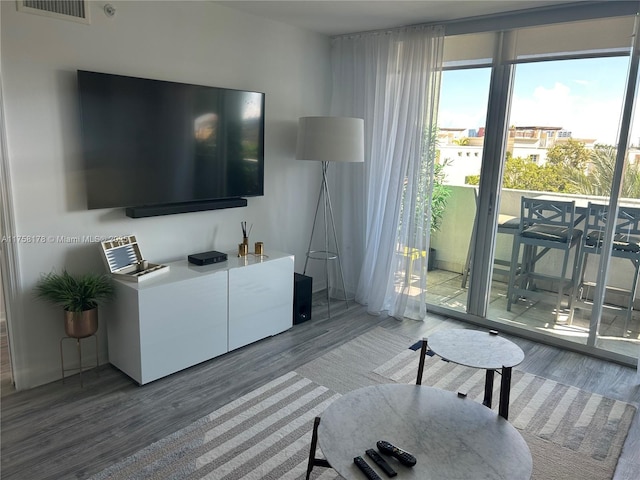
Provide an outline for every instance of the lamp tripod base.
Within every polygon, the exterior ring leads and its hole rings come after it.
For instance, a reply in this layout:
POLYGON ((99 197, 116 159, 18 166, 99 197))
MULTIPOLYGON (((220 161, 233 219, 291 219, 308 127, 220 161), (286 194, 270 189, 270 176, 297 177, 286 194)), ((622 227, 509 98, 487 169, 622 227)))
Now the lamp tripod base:
POLYGON ((311 235, 307 251, 303 274, 306 274, 306 272, 309 260, 319 260, 324 261, 325 276, 327 283, 327 293, 326 297, 328 318, 331 318, 331 297, 330 293, 331 287, 329 272, 329 261, 336 261, 343 292, 346 309, 348 309, 348 302, 339 250, 335 224, 329 191, 327 181, 327 176, 328 162, 322 162, 322 180, 315 213, 313 223, 311 235), (324 250, 311 250, 313 240, 321 204, 322 206, 322 212, 324 232, 324 250), (330 233, 333 239, 335 247, 335 251, 330 250, 329 245, 330 233))

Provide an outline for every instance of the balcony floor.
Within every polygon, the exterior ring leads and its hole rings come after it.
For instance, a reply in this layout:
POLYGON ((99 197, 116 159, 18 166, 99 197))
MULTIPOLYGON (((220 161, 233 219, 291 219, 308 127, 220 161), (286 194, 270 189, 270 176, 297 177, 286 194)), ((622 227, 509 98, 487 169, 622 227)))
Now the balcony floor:
MULTIPOLYGON (((580 301, 575 305, 574 318, 570 325, 555 323, 555 305, 538 300, 521 300, 512 306, 511 312, 507 312, 506 283, 494 280, 490 293, 490 302, 486 317, 492 320, 583 344, 587 341, 591 311, 590 303, 580 301)), ((627 337, 623 336, 625 309, 613 307, 604 308, 600 328, 600 335, 596 342, 598 348, 614 352, 637 359, 640 342, 640 312, 634 310, 627 337)), ((427 274, 427 303, 466 313, 467 294, 468 290, 461 288, 462 274, 442 270, 433 270, 427 274)), ((561 312, 561 317, 567 318, 568 311, 561 312)))

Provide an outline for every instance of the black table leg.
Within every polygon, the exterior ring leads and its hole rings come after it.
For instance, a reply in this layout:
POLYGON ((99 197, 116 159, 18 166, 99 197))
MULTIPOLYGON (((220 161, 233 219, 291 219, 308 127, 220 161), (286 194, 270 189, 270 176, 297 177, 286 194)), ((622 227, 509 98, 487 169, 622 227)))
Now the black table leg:
POLYGON ((326 468, 331 468, 331 466, 326 459, 319 459, 315 457, 316 450, 317 444, 317 432, 320 421, 320 417, 315 417, 310 448, 307 470, 305 480, 309 480, 311 472, 314 466, 318 466, 326 468))
POLYGON ((512 367, 502 367, 502 374, 500 391, 499 410, 499 415, 508 420, 509 405, 510 395, 510 388, 512 371, 512 367))
POLYGON ((484 397, 483 404, 489 408, 493 407, 492 406, 492 397, 494 378, 494 370, 488 368, 486 372, 485 387, 485 393, 484 397))

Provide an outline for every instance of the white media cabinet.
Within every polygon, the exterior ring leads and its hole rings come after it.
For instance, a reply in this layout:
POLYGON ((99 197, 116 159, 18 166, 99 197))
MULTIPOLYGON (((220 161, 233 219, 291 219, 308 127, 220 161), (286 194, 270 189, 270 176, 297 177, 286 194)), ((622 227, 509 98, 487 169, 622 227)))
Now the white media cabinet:
POLYGON ((264 256, 249 255, 243 258, 229 252, 227 261, 205 266, 192 265, 185 260, 166 264, 171 268, 167 274, 138 283, 115 280, 116 299, 105 308, 107 326, 109 362, 142 385, 259 340, 283 332, 293 326, 294 256, 278 252, 267 252, 264 256))

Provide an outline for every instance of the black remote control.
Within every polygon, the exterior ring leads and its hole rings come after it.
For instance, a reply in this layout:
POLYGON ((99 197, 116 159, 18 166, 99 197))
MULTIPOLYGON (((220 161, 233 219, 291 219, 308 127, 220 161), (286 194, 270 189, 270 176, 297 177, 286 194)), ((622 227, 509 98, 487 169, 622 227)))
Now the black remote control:
POLYGON ((378 452, 372 449, 367 449, 366 453, 384 472, 388 477, 395 477, 397 474, 397 472, 391 468, 391 467, 378 452))
POLYGON ((354 462, 359 469, 365 474, 368 480, 382 480, 381 478, 371 467, 361 456, 356 456, 358 457, 354 457, 354 462))
POLYGON ((381 440, 377 442, 377 448, 383 453, 394 457, 402 464, 409 467, 413 467, 416 463, 416 458, 411 454, 397 447, 389 442, 381 440))

